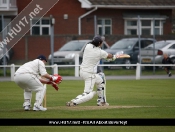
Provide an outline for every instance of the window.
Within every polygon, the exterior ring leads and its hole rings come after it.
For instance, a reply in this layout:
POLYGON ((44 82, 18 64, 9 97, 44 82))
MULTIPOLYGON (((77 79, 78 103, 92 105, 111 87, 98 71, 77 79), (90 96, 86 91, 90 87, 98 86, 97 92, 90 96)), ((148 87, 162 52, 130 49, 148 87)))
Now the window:
POLYGON ((50 19, 42 18, 44 19, 36 20, 38 19, 33 19, 31 25, 32 26, 31 31, 31 35, 50 35, 50 19))
POLYGON ((112 24, 111 19, 98 19, 97 22, 97 33, 100 35, 111 35, 112 24))
MULTIPOLYGON (((152 40, 140 40, 140 44, 141 48, 142 49, 148 46, 153 43, 155 42, 152 40)), ((135 47, 139 47, 139 40, 136 45, 135 46, 135 47)))
POLYGON ((2 33, 3 30, 4 35, 8 35, 7 34, 10 30, 11 29, 11 25, 9 24, 11 21, 11 19, 5 18, 4 19, 4 26, 2 30, 2 20, 0 18, 0 32, 2 33))
POLYGON ((140 19, 140 25, 139 25, 138 25, 138 21, 137 18, 129 19, 125 18, 125 35, 138 35, 140 31, 140 36, 141 35, 153 35, 155 32, 155 35, 163 35, 163 22, 162 18, 161 20, 154 20, 150 18, 151 19, 140 19), (139 31, 138 26, 140 27, 140 29, 139 31))
POLYGON ((163 26, 163 21, 157 20, 155 20, 155 30, 154 28, 155 35, 162 35, 163 33, 163 28, 162 24, 163 26))
POLYGON ((16 0, 10 0, 11 7, 12 6, 16 6, 16 0))
POLYGON ((0 0, 0 4, 1 6, 5 6, 6 7, 8 3, 7 4, 7 0, 0 0))
POLYGON ((137 21, 133 20, 128 20, 127 22, 126 20, 127 34, 128 35, 137 35, 137 21))
POLYGON ((151 21, 149 20, 142 20, 141 23, 141 31, 142 35, 148 35, 149 34, 150 36, 151 32, 151 21))
POLYGON ((7 3, 7 0, 2 0, 2 3, 5 4, 7 3))
POLYGON ((170 49, 175 49, 175 44, 173 44, 173 45, 168 48, 170 49))

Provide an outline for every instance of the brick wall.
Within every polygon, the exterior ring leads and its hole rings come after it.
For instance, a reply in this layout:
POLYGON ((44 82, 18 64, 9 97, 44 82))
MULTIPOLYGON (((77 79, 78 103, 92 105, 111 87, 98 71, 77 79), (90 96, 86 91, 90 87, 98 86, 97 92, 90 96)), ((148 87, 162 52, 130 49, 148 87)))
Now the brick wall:
MULTIPOLYGON (((55 35, 54 40, 55 46, 54 51, 58 50, 62 45, 71 40, 78 39, 92 39, 94 34, 94 15, 96 15, 98 19, 99 18, 111 18, 112 20, 112 35, 108 36, 105 36, 108 44, 111 45, 118 40, 125 37, 138 37, 136 36, 124 36, 124 26, 123 13, 126 12, 147 12, 150 10, 133 10, 111 9, 98 9, 82 19, 82 23, 81 28, 82 35, 80 37, 78 34, 78 18, 90 10, 82 9, 81 7, 81 3, 77 0, 59 0, 58 3, 43 17, 49 17, 51 14, 55 19, 56 23, 54 26, 54 33, 55 35), (68 14, 68 19, 63 19, 63 14, 68 14)), ((14 56, 13 56, 12 60, 23 60, 27 61, 36 58, 39 54, 43 54, 47 56, 50 54, 50 36, 30 36, 28 32, 13 48, 14 52, 14 56)), ((171 22, 172 18, 168 18, 166 23, 164 25, 164 34, 168 34, 166 35, 160 36, 156 36, 157 41, 158 40, 167 39, 175 39, 175 35, 170 35, 172 26, 171 22)), ((26 6, 32 1, 30 0, 17 0, 17 3, 19 12, 21 12, 25 7, 26 6)), ((153 12, 158 13, 158 12, 162 15, 172 16, 170 15, 172 14, 171 10, 153 10, 153 12)), ((153 37, 151 36, 144 36, 147 37, 153 37)))
MULTIPOLYGON (((170 17, 172 14, 172 10, 146 10, 140 10, 118 9, 106 9, 100 8, 102 9, 98 9, 85 17, 82 20, 81 30, 82 34, 94 34, 94 15, 96 15, 98 19, 99 18, 111 18, 112 20, 112 34, 115 35, 120 35, 124 34, 124 26, 123 13, 133 13, 137 12, 141 13, 150 12, 158 13, 161 15, 165 15, 169 16, 166 23, 164 25, 165 29, 164 30, 164 34, 169 34, 171 31, 172 26, 171 21, 172 23, 172 18, 170 17)), ((50 17, 51 14, 55 19, 56 24, 55 25, 55 34, 61 35, 64 34, 70 34, 68 35, 74 34, 78 35, 78 19, 79 17, 92 9, 89 10, 81 8, 81 3, 77 0, 59 0, 57 4, 56 3, 52 9, 48 12, 46 14, 44 17, 50 17), (68 19, 63 19, 64 14, 68 14, 68 19)), ((17 0, 17 4, 20 12, 31 0, 17 0)))

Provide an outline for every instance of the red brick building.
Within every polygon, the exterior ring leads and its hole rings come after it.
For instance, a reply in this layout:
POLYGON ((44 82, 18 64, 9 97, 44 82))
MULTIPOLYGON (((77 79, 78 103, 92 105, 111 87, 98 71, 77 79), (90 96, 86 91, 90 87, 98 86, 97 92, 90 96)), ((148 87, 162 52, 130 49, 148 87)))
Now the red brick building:
MULTIPOLYGON (((38 21, 38 19, 34 18, 31 23, 31 29, 26 35, 22 37, 18 43, 13 47, 14 53, 12 60, 25 60, 27 61, 35 58, 39 54, 45 54, 47 57, 50 53, 50 15, 52 15, 55 20, 54 29, 54 51, 58 50, 62 45, 69 41, 73 39, 91 39, 96 34, 104 35, 109 45, 113 44, 114 42, 123 37, 128 37, 137 36, 140 31, 141 36, 149 37, 153 37, 155 32, 156 39, 175 39, 174 35, 170 35, 172 34, 173 18, 172 20, 173 9, 175 9, 175 1, 169 0, 129 0, 130 1, 122 0, 59 0, 44 16, 43 18, 38 21), (34 26, 32 23, 38 22, 34 26), (139 18, 140 22, 137 22, 139 18)), ((33 0, 0 0, 0 13, 3 14, 6 22, 5 25, 6 25, 29 4, 33 0), (1 9, 5 6, 8 9, 1 9)))

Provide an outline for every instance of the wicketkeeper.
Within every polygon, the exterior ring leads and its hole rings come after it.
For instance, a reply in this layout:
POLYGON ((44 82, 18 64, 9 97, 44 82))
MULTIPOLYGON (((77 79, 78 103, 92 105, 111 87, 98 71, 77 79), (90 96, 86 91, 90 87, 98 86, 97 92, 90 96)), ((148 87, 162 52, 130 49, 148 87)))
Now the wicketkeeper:
POLYGON ((98 96, 97 102, 97 106, 107 106, 109 105, 106 100, 106 81, 104 73, 100 72, 101 73, 97 73, 97 67, 101 59, 110 59, 115 60, 116 58, 116 56, 109 53, 101 49, 103 40, 102 39, 100 36, 95 36, 92 41, 88 44, 86 46, 84 51, 82 65, 81 63, 80 70, 80 76, 84 79, 85 83, 84 92, 65 104, 68 106, 75 106, 88 101, 93 98, 96 93, 98 96), (94 85, 96 85, 97 89, 96 91, 93 91, 94 85))
POLYGON ((35 98, 36 100, 34 104, 33 109, 35 111, 46 111, 47 109, 42 106, 43 99, 46 92, 46 89, 43 84, 51 84, 57 91, 58 89, 58 88, 57 84, 61 83, 62 79, 62 77, 61 76, 57 76, 49 75, 46 70, 45 65, 47 61, 46 57, 42 55, 40 55, 35 60, 28 62, 24 64, 20 67, 18 69, 15 73, 14 78, 15 83, 24 90, 24 101, 23 106, 26 111, 30 110, 32 95, 32 91, 36 92, 36 96, 35 98))

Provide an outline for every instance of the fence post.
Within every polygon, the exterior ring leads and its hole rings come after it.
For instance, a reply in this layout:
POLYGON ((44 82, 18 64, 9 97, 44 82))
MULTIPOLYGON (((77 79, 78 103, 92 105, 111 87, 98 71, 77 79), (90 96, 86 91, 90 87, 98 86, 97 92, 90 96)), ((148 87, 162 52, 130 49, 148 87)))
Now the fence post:
POLYGON ((54 74, 58 74, 58 65, 56 64, 53 65, 53 70, 54 74))
POLYGON ((140 67, 141 67, 139 63, 137 63, 136 74, 136 80, 140 80, 140 67))
POLYGON ((13 64, 11 64, 11 81, 14 81, 15 67, 15 65, 13 64))
POLYGON ((75 77, 79 77, 79 54, 75 54, 75 77))

